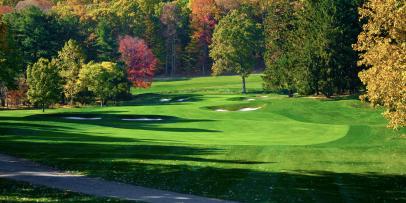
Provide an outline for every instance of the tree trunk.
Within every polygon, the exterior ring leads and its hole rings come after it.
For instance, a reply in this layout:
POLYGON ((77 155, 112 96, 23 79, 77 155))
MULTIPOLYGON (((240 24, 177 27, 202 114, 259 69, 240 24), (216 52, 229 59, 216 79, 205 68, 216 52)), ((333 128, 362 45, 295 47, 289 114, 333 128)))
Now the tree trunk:
POLYGON ((207 63, 208 53, 208 49, 207 45, 204 45, 203 51, 204 51, 203 55, 202 70, 204 77, 206 74, 206 66, 208 62, 207 63))
POLYGON ((174 75, 176 72, 176 45, 175 40, 177 39, 173 38, 172 41, 172 47, 171 45, 172 50, 171 63, 172 68, 171 73, 171 75, 174 75))
POLYGON ((101 99, 101 104, 100 102, 102 108, 103 106, 103 99, 101 99))
POLYGON ((5 107, 6 105, 5 99, 3 98, 1 98, 0 101, 2 107, 5 107))
POLYGON ((42 112, 45 112, 45 105, 46 104, 42 103, 42 112))
POLYGON ((293 97, 293 92, 290 88, 288 91, 288 97, 291 98, 293 97))
POLYGON ((246 94, 246 80, 245 76, 242 76, 242 94, 246 94))

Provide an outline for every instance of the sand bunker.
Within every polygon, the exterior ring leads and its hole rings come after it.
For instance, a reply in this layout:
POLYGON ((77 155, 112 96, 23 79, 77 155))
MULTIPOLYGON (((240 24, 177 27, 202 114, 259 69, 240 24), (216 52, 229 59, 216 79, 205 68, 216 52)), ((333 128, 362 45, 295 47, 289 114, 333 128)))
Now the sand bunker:
POLYGON ((245 111, 253 111, 261 109, 261 107, 256 107, 258 108, 243 108, 237 111, 247 112, 245 111))
POLYGON ((97 117, 90 118, 82 117, 64 117, 64 119, 75 120, 100 120, 103 118, 97 117))
POLYGON ((123 121, 161 121, 164 119, 160 118, 137 118, 133 119, 120 119, 123 121))
POLYGON ((255 99, 251 98, 249 99, 246 100, 248 101, 255 101, 255 99))
POLYGON ((171 101, 171 99, 163 98, 165 99, 160 99, 160 102, 167 102, 171 101))
POLYGON ((242 112, 253 111, 261 109, 263 107, 258 107, 254 108, 244 108, 237 110, 233 110, 233 111, 225 109, 215 109, 216 112, 235 112, 237 111, 242 112))
POLYGON ((184 99, 178 99, 177 102, 184 102, 188 100, 187 98, 182 98, 184 99))

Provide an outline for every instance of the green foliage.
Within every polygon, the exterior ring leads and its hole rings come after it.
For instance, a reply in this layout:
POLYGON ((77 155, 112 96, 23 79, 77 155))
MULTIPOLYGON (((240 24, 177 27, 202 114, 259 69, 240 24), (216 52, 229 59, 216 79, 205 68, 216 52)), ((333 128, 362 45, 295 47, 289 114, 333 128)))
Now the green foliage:
POLYGON ((28 98, 31 103, 35 105, 40 105, 44 112, 44 110, 48 105, 56 103, 60 98, 62 92, 62 88, 61 79, 59 75, 57 66, 55 61, 49 61, 48 59, 40 58, 37 62, 32 65, 29 65, 27 69, 27 84, 29 85, 28 94, 28 98))
POLYGON ((238 10, 234 10, 221 20, 214 31, 213 38, 213 42, 210 47, 211 48, 210 55, 214 61, 212 69, 214 75, 218 75, 227 72, 233 72, 239 74, 243 79, 243 93, 246 93, 245 84, 245 78, 249 76, 253 69, 253 62, 255 59, 256 49, 258 48, 260 32, 259 26, 246 14, 238 10))
POLYGON ((357 56, 355 51, 352 50, 352 44, 356 41, 356 37, 359 32, 360 28, 357 17, 357 7, 360 1, 332 0, 308 0, 303 2, 293 1, 287 2, 281 1, 277 1, 271 5, 265 23, 266 44, 267 48, 265 59, 267 66, 264 78, 264 87, 268 89, 276 88, 299 92, 303 94, 322 93, 328 97, 335 93, 354 92, 359 85, 359 81, 355 76, 357 72, 356 63, 357 56))
POLYGON ((60 75, 63 81, 64 87, 64 96, 70 103, 72 105, 74 100, 77 96, 80 91, 81 91, 77 84, 78 79, 79 77, 79 73, 84 63, 85 63, 86 57, 82 49, 78 43, 74 40, 69 40, 62 49, 62 50, 58 52, 57 65, 60 71, 60 75))
POLYGON ((96 43, 95 43, 97 55, 97 60, 100 61, 104 61, 117 60, 119 55, 117 52, 118 43, 117 42, 117 36, 113 22, 106 20, 108 19, 103 19, 101 20, 100 20, 96 28, 95 32, 97 37, 96 38, 96 43))
MULTIPOLYGON (((16 49, 13 41, 9 34, 7 29, 6 24, 0 21, 0 65, 1 69, 0 74, 0 86, 5 86, 11 88, 15 87, 15 81, 16 77, 21 71, 21 67, 17 65, 16 65, 19 59, 16 53, 16 49)), ((0 17, 1 19, 1 14, 0 17)))
POLYGON ((294 3, 296 1, 287 1, 282 0, 273 2, 268 8, 268 11, 264 21, 265 49, 264 60, 267 67, 263 76, 265 90, 284 89, 288 90, 292 93, 298 85, 299 80, 294 79, 300 75, 304 76, 306 72, 297 70, 301 70, 296 66, 295 59, 297 56, 295 52, 298 51, 293 47, 292 38, 296 31, 295 22, 297 18, 295 14, 296 11, 294 3))
POLYGON ((129 88, 128 82, 126 79, 124 70, 119 66, 115 63, 109 62, 105 62, 97 63, 91 62, 88 64, 84 65, 80 71, 78 82, 79 88, 84 88, 93 93, 98 97, 102 106, 106 103, 108 99, 115 99, 121 94, 128 92, 129 88))
POLYGON ((31 64, 41 57, 46 58, 50 58, 56 55, 57 51, 61 49, 66 41, 70 38, 76 38, 76 29, 71 21, 65 21, 65 19, 60 19, 56 16, 52 14, 48 14, 44 13, 39 9, 35 7, 30 7, 21 11, 3 15, 3 21, 7 24, 9 35, 12 36, 14 42, 17 49, 17 54, 21 59, 17 65, 25 68, 29 64, 31 64))

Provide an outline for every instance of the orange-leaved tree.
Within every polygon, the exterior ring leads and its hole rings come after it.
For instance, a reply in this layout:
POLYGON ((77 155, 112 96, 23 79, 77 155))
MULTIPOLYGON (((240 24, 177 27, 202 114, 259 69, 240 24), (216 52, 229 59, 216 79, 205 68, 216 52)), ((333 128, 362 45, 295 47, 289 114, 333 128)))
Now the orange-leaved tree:
POLYGON ((394 128, 404 127, 406 124, 406 33, 406 3, 402 0, 369 0, 360 10, 361 19, 367 21, 361 33, 358 37, 358 41, 354 48, 361 53, 359 64, 368 68, 359 74, 360 78, 367 88, 367 93, 360 98, 370 101, 374 105, 383 105, 386 109, 384 115, 389 121, 389 127, 394 128))

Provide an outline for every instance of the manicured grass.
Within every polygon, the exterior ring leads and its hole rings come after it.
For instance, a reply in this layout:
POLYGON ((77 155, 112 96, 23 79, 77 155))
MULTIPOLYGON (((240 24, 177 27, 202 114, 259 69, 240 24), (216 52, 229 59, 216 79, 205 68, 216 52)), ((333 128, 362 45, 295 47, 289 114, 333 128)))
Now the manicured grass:
MULTIPOLYGON (((301 201, 342 202, 406 201, 406 130, 394 131, 388 129, 379 109, 373 109, 355 99, 320 100, 307 98, 288 98, 283 95, 254 93, 244 96, 240 95, 240 78, 231 76, 184 79, 173 81, 157 81, 151 89, 132 91, 137 95, 135 99, 120 106, 49 110, 44 114, 38 110, 22 111, 0 111, 0 151, 30 159, 62 169, 99 177, 151 187, 192 194, 249 202, 294 202, 301 201), (103 118, 100 120, 69 120, 64 117, 103 118), (262 107, 255 111, 239 112, 240 108, 262 107), (124 121, 120 119, 141 119, 163 119, 151 121, 124 121), (215 112, 218 108, 230 110, 230 112, 215 112)), ((256 92, 261 89, 260 75, 253 75, 248 82, 249 90, 256 92)))
POLYGON ((90 203, 92 202, 96 203, 103 202, 128 202, 109 198, 98 198, 94 197, 71 192, 67 191, 62 191, 48 188, 40 186, 34 186, 30 184, 22 182, 13 181, 4 179, 0 179, 0 202, 14 203, 23 202, 86 202, 90 203))

